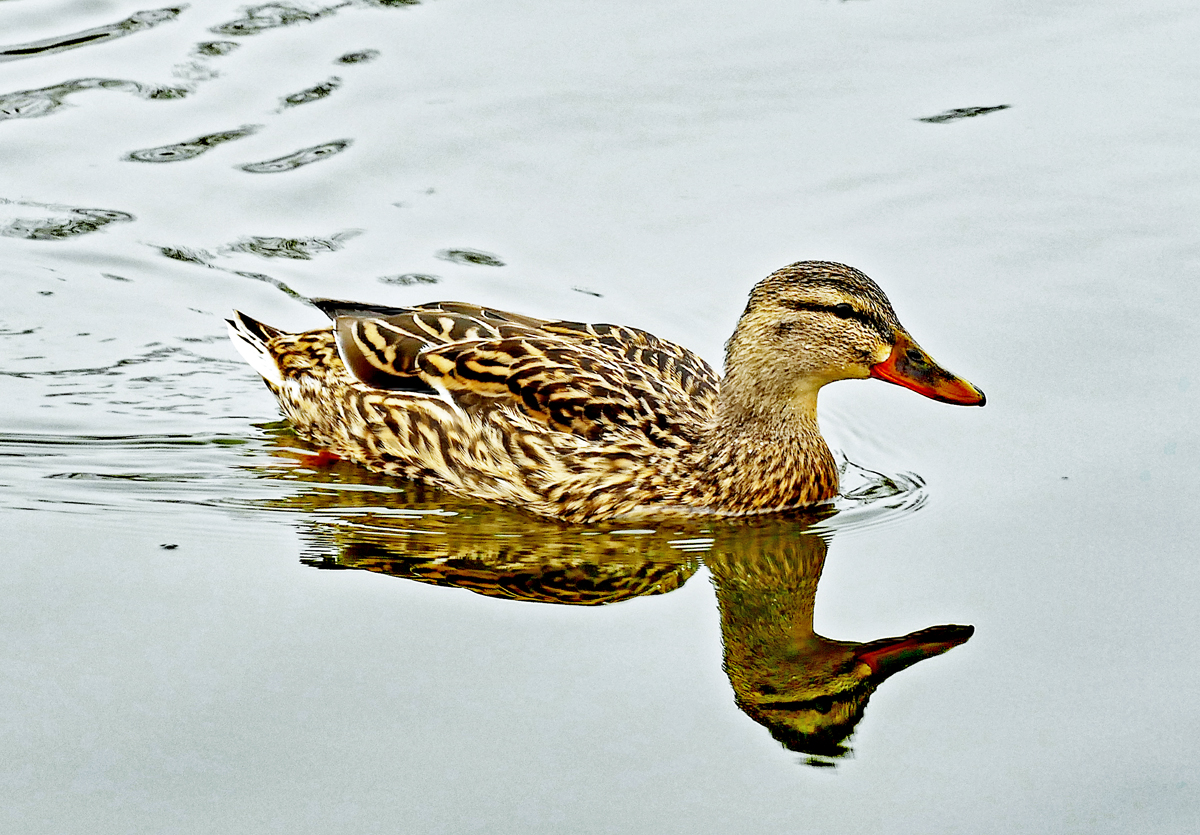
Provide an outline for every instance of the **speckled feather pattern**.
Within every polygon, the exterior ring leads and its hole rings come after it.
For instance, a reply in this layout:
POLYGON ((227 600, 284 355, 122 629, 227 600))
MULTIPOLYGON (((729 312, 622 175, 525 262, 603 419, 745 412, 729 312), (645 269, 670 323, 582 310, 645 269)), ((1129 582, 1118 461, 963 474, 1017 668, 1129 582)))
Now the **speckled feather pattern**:
MULTIPOLYGON (((670 486, 695 433, 712 411, 712 371, 706 366, 690 368, 669 383, 658 373, 620 368, 607 350, 591 350, 559 340, 530 338, 489 341, 435 350, 419 359, 424 378, 440 381, 456 401, 370 387, 348 373, 329 330, 275 336, 268 344, 284 375, 284 385, 272 387, 286 416, 300 435, 341 456, 380 471, 432 483, 456 493, 521 507, 537 514, 578 521, 625 515, 654 506, 688 504, 670 486), (509 369, 516 394, 492 381, 509 369)), ((661 353, 653 358, 670 373, 674 365, 661 353)), ((630 346, 631 354, 646 354, 646 346, 630 346)))
POLYGON ((379 471, 430 483, 455 493, 514 506, 544 516, 579 522, 619 517, 698 511, 732 514, 760 513, 816 504, 836 495, 838 471, 816 423, 815 390, 795 384, 809 369, 874 352, 886 337, 878 332, 896 319, 881 292, 865 276, 840 266, 806 261, 799 282, 784 269, 758 286, 727 349, 728 377, 723 380, 705 361, 682 347, 631 327, 542 320, 457 302, 443 302, 409 308, 387 308, 339 302, 317 302, 334 320, 334 328, 284 334, 240 314, 230 325, 277 365, 280 379, 267 381, 298 434, 338 455, 379 471), (826 360, 796 350, 794 329, 802 326, 829 344, 828 329, 858 329, 826 360), (822 313, 823 307, 848 298, 865 312, 848 325, 822 313))

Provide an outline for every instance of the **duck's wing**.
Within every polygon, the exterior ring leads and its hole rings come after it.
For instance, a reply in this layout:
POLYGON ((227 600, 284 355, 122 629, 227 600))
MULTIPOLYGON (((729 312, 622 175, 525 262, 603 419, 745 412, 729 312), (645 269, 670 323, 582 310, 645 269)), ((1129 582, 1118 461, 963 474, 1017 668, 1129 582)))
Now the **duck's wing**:
POLYGON ((455 343, 422 351, 416 358, 421 378, 468 411, 510 407, 551 429, 598 440, 607 437, 641 437, 660 448, 689 445, 696 440, 695 433, 709 416, 704 403, 690 397, 670 380, 662 378, 655 368, 615 359, 588 341, 572 342, 548 333, 466 343, 455 343))
POLYGON ((536 332, 543 320, 460 302, 438 302, 410 307, 393 307, 327 299, 313 299, 313 303, 333 320, 336 343, 343 362, 356 378, 375 388, 435 395, 436 390, 421 378, 416 362, 417 355, 429 348, 453 343, 479 341, 536 332))
POLYGON ((340 356, 353 375, 372 387, 443 396, 467 412, 510 407, 551 429, 598 439, 612 432, 638 434, 660 447, 692 443, 694 432, 711 413, 719 378, 703 360, 680 347, 640 330, 618 326, 546 321, 462 303, 442 302, 405 309, 331 305, 340 356))
MULTIPOLYGON (((396 324, 402 326, 407 323, 415 323, 411 317, 417 315, 432 314, 435 319, 440 315, 447 315, 461 320, 471 320, 476 325, 490 325, 517 324, 532 327, 540 327, 549 321, 469 303, 449 301, 440 301, 411 306, 399 307, 332 299, 316 298, 309 301, 334 320, 343 316, 362 318, 374 318, 397 319, 396 324)), ((433 319, 425 318, 426 324, 418 326, 424 332, 446 329, 444 325, 433 326, 433 319)), ((464 321, 461 326, 470 327, 464 321)))
POLYGON ((694 353, 679 345, 642 330, 626 326, 556 321, 546 323, 541 327, 547 332, 576 339, 612 357, 618 361, 653 370, 658 377, 685 396, 695 400, 706 409, 714 405, 720 379, 710 365, 694 353))

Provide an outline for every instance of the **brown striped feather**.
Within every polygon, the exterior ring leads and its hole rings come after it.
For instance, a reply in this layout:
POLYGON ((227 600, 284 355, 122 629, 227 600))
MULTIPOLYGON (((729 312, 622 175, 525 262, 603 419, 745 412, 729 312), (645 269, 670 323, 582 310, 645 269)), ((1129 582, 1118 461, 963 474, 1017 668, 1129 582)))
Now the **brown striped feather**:
POLYGON ((868 376, 870 356, 887 355, 900 327, 882 291, 860 272, 829 262, 801 262, 774 273, 755 288, 727 348, 725 379, 691 351, 632 327, 539 319, 460 302, 438 302, 406 308, 322 300, 315 303, 334 320, 333 328, 286 335, 237 314, 236 338, 273 359, 281 375, 276 383, 270 366, 263 374, 299 435, 372 469, 434 484, 459 494, 513 505, 540 515, 574 521, 695 510, 732 514, 760 513, 818 504, 837 494, 837 469, 816 423, 816 390, 833 379, 868 376), (854 316, 835 316, 833 306, 853 308, 854 316))

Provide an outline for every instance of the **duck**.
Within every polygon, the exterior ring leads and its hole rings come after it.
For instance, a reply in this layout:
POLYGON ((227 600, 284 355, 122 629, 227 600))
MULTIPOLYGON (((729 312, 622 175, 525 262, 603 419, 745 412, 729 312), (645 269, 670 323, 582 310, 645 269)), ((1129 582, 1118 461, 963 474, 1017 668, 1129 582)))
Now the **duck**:
POLYGON ((310 300, 331 319, 331 327, 287 333, 236 311, 227 322, 233 345, 265 382, 296 434, 334 458, 349 459, 373 471, 424 482, 464 497, 499 503, 568 523, 699 513, 733 516, 769 513, 826 504, 838 495, 838 466, 817 425, 817 396, 822 386, 844 379, 880 379, 944 403, 983 406, 984 392, 938 365, 903 328, 884 292, 865 274, 842 263, 803 260, 777 270, 755 285, 725 349, 724 377, 691 350, 631 326, 542 319, 457 301, 399 307, 326 299, 310 300))

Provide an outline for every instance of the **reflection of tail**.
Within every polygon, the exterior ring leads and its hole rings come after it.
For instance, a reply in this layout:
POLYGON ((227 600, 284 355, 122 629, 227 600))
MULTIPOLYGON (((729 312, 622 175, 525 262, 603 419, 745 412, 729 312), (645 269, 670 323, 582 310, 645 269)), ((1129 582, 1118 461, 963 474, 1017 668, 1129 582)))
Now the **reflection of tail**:
POLYGON ((305 563, 316 568, 363 569, 419 582, 464 589, 489 597, 531 602, 585 606, 605 605, 644 596, 668 593, 682 586, 698 568, 698 561, 682 558, 653 560, 632 555, 607 559, 586 553, 586 547, 576 557, 518 553, 521 549, 500 543, 452 541, 449 553, 411 553, 400 538, 393 544, 345 541, 337 558, 301 559, 305 563))
POLYGON ((274 337, 280 335, 281 331, 234 310, 232 319, 227 319, 228 330, 233 345, 251 367, 267 381, 276 385, 282 385, 282 375, 273 355, 266 343, 274 337))

